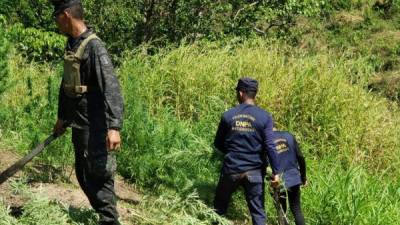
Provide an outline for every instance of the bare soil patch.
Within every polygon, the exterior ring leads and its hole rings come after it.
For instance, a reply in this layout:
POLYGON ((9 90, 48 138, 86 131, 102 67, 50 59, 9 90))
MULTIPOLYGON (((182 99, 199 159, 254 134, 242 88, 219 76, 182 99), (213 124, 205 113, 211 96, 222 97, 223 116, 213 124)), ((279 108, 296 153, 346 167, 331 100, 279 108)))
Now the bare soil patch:
MULTIPOLYGON (((71 172, 69 177, 70 183, 47 183, 36 181, 29 183, 29 192, 34 194, 43 196, 52 201, 59 202, 74 208, 91 208, 89 201, 83 192, 80 188, 75 176, 74 170, 70 168, 71 172)), ((133 186, 124 181, 122 177, 116 175, 115 182, 115 187, 117 194, 120 203, 124 201, 124 204, 118 204, 118 210, 121 216, 122 220, 128 220, 133 211, 129 206, 131 204, 138 204, 140 201, 140 196, 133 186)), ((0 186, 0 199, 7 205, 12 208, 22 208, 25 203, 29 200, 29 198, 20 193, 14 193, 11 186, 14 180, 23 177, 23 173, 21 171, 1 185, 0 186)), ((21 156, 10 151, 0 150, 0 171, 3 171, 21 158, 21 156)), ((46 168, 41 166, 36 167, 31 165, 26 165, 35 168, 29 171, 42 172, 37 168, 46 168)))

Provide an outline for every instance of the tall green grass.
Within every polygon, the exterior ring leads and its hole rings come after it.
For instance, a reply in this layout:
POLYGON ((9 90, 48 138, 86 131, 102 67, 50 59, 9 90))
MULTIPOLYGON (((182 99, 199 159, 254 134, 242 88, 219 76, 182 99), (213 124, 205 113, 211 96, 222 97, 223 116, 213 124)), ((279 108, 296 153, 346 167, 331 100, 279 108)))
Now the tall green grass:
MULTIPOLYGON (((156 218, 150 218, 146 213, 137 217, 141 224, 157 224, 169 215, 169 224, 207 224, 221 219, 210 210, 222 157, 212 149, 211 144, 221 112, 236 104, 234 89, 237 79, 242 76, 253 76, 261 82, 257 101, 259 105, 271 112, 278 127, 293 132, 299 141, 308 162, 310 186, 303 191, 304 210, 308 224, 399 224, 400 218, 396 210, 399 206, 399 182, 400 113, 397 105, 366 91, 367 81, 374 70, 366 57, 358 56, 338 55, 333 52, 310 53, 290 47, 282 43, 254 40, 221 46, 217 43, 204 42, 167 51, 151 56, 136 53, 126 57, 118 72, 122 84, 126 107, 122 150, 119 154, 119 172, 136 184, 146 193, 162 196, 155 201, 153 197, 141 206, 156 218), (351 82, 353 76, 359 77, 357 84, 351 82)), ((56 118, 56 99, 60 68, 51 68, 27 63, 15 56, 10 63, 15 85, 4 93, 5 98, 0 104, 0 127, 3 140, 2 145, 23 150, 49 132, 56 118)), ((72 150, 68 138, 64 137, 41 156, 41 160, 51 163, 71 162, 72 150)), ((243 197, 237 194, 228 218, 246 224, 250 221, 243 197)), ((267 205, 270 218, 274 219, 271 200, 267 195, 267 205)))
MULTIPOLYGON (((364 163, 372 170, 382 170, 400 162, 396 157, 399 145, 399 111, 396 104, 368 93, 363 88, 372 71, 365 58, 348 59, 344 57, 338 57, 333 53, 322 53, 314 55, 288 47, 262 41, 252 41, 235 48, 218 48, 212 45, 184 46, 171 52, 151 57, 143 57, 139 56, 127 61, 121 69, 121 75, 125 86, 127 102, 143 101, 150 116, 162 118, 160 123, 169 123, 164 119, 165 111, 175 119, 187 124, 196 136, 204 138, 210 143, 220 116, 223 111, 236 103, 233 89, 238 78, 242 76, 252 76, 260 81, 260 91, 257 102, 272 113, 279 127, 293 131, 304 145, 312 156, 317 158, 338 157, 347 165, 364 163), (353 86, 348 80, 355 73, 365 82, 353 86)), ((136 134, 128 131, 127 135, 136 134)))
MULTIPOLYGON (((261 82, 258 104, 272 112, 278 127, 295 132, 310 164, 311 179, 316 186, 305 190, 304 204, 307 217, 311 224, 367 224, 373 220, 377 224, 395 224, 400 219, 394 210, 388 210, 375 217, 368 213, 380 211, 382 203, 388 204, 388 208, 395 209, 398 205, 396 192, 384 192, 389 189, 393 191, 398 183, 391 183, 393 178, 397 179, 399 160, 399 111, 397 105, 367 92, 364 88, 373 70, 366 57, 349 58, 345 55, 341 57, 332 52, 312 54, 274 43, 257 40, 247 42, 236 48, 228 47, 223 48, 211 43, 187 46, 151 57, 136 55, 125 63, 120 71, 124 86, 126 100, 131 104, 127 106, 128 123, 125 128, 126 140, 120 170, 144 186, 175 189, 179 194, 191 189, 196 189, 203 200, 210 204, 218 175, 219 157, 209 148, 221 113, 235 104, 233 87, 240 76, 253 76, 261 82), (350 80, 355 75, 361 78, 355 86, 350 80), (359 202, 351 206, 347 203, 353 199, 359 202), (350 192, 339 186, 349 186, 350 192), (342 176, 349 178, 343 181, 342 176), (135 121, 131 126, 129 121, 135 121)), ((242 204, 234 206, 235 216, 241 218, 247 213, 242 204)))
POLYGON ((398 209, 400 206, 400 198, 399 179, 385 172, 373 175, 365 168, 361 166, 355 166, 346 170, 332 163, 327 163, 323 161, 312 162, 314 170, 311 174, 310 186, 303 190, 303 209, 310 224, 336 224, 340 225, 353 224, 399 224, 398 209))
MULTIPOLYGON (((61 67, 54 67, 47 65, 42 65, 35 63, 29 63, 24 59, 15 55, 9 59, 10 75, 7 81, 11 86, 3 93, 1 102, 0 119, 0 136, 3 140, 0 144, 1 149, 17 150, 21 153, 26 153, 37 144, 52 133, 52 129, 56 119, 58 96, 58 88, 61 76, 61 67)), ((48 147, 48 149, 39 157, 40 161, 46 164, 56 163, 56 166, 63 166, 72 163, 72 148, 69 144, 70 135, 66 135, 48 147)))

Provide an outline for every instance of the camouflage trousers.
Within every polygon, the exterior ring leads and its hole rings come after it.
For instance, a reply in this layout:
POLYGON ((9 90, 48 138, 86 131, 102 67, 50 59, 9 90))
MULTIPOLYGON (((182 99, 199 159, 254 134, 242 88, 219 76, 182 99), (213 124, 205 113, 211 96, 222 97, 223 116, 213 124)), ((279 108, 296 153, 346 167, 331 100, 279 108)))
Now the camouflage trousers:
POLYGON ((116 207, 116 196, 114 188, 114 175, 116 168, 116 159, 114 153, 108 153, 106 146, 106 138, 107 132, 106 130, 94 131, 84 130, 73 128, 72 133, 72 140, 75 151, 75 168, 78 181, 82 189, 88 198, 91 205, 100 216, 99 225, 120 225, 118 218, 119 216, 116 207))

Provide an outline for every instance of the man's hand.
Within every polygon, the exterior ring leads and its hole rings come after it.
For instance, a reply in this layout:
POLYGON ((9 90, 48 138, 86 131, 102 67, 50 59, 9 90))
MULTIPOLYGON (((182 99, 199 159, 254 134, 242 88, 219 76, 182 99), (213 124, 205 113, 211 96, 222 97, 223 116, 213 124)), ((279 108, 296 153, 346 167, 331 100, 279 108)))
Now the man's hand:
POLYGON ((66 131, 66 127, 64 125, 64 121, 60 119, 58 119, 53 129, 53 133, 54 133, 58 136, 59 136, 63 135, 66 131))
POLYGON ((115 151, 119 149, 121 144, 120 132, 118 130, 110 129, 109 128, 107 135, 106 142, 108 151, 115 151))
POLYGON ((307 187, 308 185, 308 181, 306 180, 305 179, 302 183, 302 187, 307 187))
POLYGON ((271 181, 271 186, 274 188, 278 188, 280 185, 280 179, 279 175, 273 175, 271 181))

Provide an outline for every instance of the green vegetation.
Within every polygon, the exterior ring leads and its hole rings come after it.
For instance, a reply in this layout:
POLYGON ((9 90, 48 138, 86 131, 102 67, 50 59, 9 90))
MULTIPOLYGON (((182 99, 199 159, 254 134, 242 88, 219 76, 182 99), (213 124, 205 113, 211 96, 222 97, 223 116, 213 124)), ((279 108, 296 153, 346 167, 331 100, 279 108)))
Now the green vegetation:
MULTIPOLYGON (((147 114, 142 114, 140 108, 130 105, 127 110, 128 120, 134 122, 133 128, 128 121, 125 128, 126 142, 124 149, 130 149, 121 153, 122 157, 120 170, 125 176, 130 175, 136 183, 151 187, 163 185, 186 194, 185 190, 197 189, 200 195, 206 202, 211 200, 214 186, 218 175, 218 158, 209 146, 212 140, 220 114, 234 103, 234 94, 232 89, 238 77, 244 74, 250 74, 261 81, 261 90, 258 103, 271 111, 279 127, 295 132, 310 162, 311 178, 316 185, 305 191, 304 201, 308 208, 307 217, 313 225, 333 221, 333 224, 369 224, 362 220, 369 216, 367 212, 380 210, 383 203, 390 208, 396 209, 399 204, 398 199, 391 201, 392 196, 398 196, 395 184, 381 185, 380 179, 386 182, 397 176, 399 138, 399 111, 396 105, 385 100, 367 93, 359 86, 350 84, 347 78, 354 72, 365 78, 371 72, 363 58, 355 59, 336 58, 331 54, 309 55, 303 51, 297 51, 290 47, 283 48, 284 44, 268 43, 261 41, 247 42, 237 48, 221 48, 211 45, 185 46, 173 51, 151 57, 138 56, 122 66, 120 73, 126 89, 125 94, 127 102, 145 102, 147 114), (365 195, 382 197, 376 199, 369 197, 364 200, 358 198, 365 195), (367 180, 358 180, 369 176, 374 177, 367 180), (351 199, 360 200, 352 205, 351 199), (357 212, 362 214, 358 219, 357 212), (360 192, 352 192, 354 188, 360 192), (138 83, 131 84, 135 79, 138 83)), ((370 217, 367 221, 374 221, 374 224, 385 224, 397 217, 395 210, 382 212, 378 218, 370 217)), ((246 209, 240 208, 234 213, 240 217, 247 213, 246 209)))
POLYGON ((31 60, 40 61, 52 61, 59 62, 63 53, 66 39, 62 36, 53 32, 42 31, 38 29, 34 28, 26 28, 21 24, 15 24, 9 28, 7 33, 8 39, 13 41, 17 50, 22 53, 23 56, 31 60))
MULTIPOLYGON (((303 192, 303 207, 308 224, 363 225, 371 224, 394 225, 400 223, 400 175, 400 112, 398 104, 400 40, 399 35, 400 1, 366 1, 267 1, 262 3, 235 1, 220 4, 213 1, 196 1, 159 3, 155 1, 136 1, 114 2, 90 0, 84 2, 88 8, 88 18, 101 31, 101 35, 113 51, 125 50, 118 58, 118 74, 122 84, 126 107, 123 134, 123 148, 119 154, 119 173, 139 187, 145 195, 143 201, 135 209, 132 224, 208 224, 219 219, 223 225, 230 223, 212 212, 211 206, 222 156, 210 147, 221 112, 235 104, 234 85, 239 77, 247 75, 257 78, 261 86, 257 103, 271 112, 278 127, 294 132, 307 158, 310 184, 303 192), (107 18, 96 17, 90 9, 99 9, 102 15, 115 15, 107 18), (373 89, 384 95, 369 91, 373 89)), ((33 2, 20 0, 9 2, 20 6, 0 13, 7 15, 6 37, 8 41, 0 42, 0 67, 5 64, 12 76, 0 76, 0 84, 6 83, 0 104, 0 148, 15 149, 23 153, 47 135, 51 130, 56 118, 58 88, 62 69, 57 57, 61 54, 64 38, 51 32, 55 29, 48 16, 50 8, 45 8, 36 16, 31 17, 29 7, 39 7, 44 1, 33 2), (15 50, 10 56, 7 42, 13 42, 15 50)), ((29 203, 25 215, 17 219, 8 216, 7 208, 0 206, 0 222, 8 224, 41 221, 42 216, 54 211, 63 224, 78 223, 93 216, 92 212, 74 214, 59 205, 40 200, 32 200, 31 205, 43 208, 39 215, 29 214, 29 203)), ((69 134, 50 146, 36 161, 62 168, 72 163, 72 150, 69 134)), ((238 224, 249 224, 249 219, 243 196, 237 195, 227 218, 238 224)), ((266 195, 269 218, 273 223, 275 216, 270 197, 266 195)))
MULTIPOLYGON (((375 73, 368 79, 368 83, 363 82, 366 89, 372 90, 379 93, 388 98, 395 101, 400 100, 398 95, 400 83, 399 75, 400 37, 399 29, 400 13, 400 1, 396 0, 391 1, 381 0, 379 1, 336 1, 336 3, 332 3, 334 10, 324 15, 323 19, 298 17, 296 21, 296 26, 291 27, 292 38, 292 42, 297 44, 300 48, 305 48, 311 51, 332 50, 341 55, 345 54, 347 58, 355 58, 362 56, 367 59, 366 63, 372 66, 375 73)), ((350 78, 351 82, 356 83, 363 78, 354 72, 350 78)))
POLYGON ((5 18, 4 17, 0 15, 0 96, 7 88, 7 80, 9 75, 9 71, 8 60, 10 48, 9 43, 4 34, 5 34, 5 30, 3 26, 5 22, 5 18))
MULTIPOLYGON (((220 114, 234 103, 234 94, 231 87, 242 74, 250 74, 262 82, 258 103, 271 111, 279 127, 296 133, 309 162, 311 185, 304 193, 304 205, 307 217, 312 225, 334 220, 334 224, 368 224, 371 220, 376 224, 396 224, 399 220, 396 211, 400 204, 397 189, 399 182, 389 182, 397 179, 399 139, 399 110, 395 104, 365 92, 362 83, 356 85, 349 83, 348 77, 355 73, 367 78, 372 71, 365 58, 351 59, 337 58, 331 53, 310 54, 278 42, 266 42, 262 40, 246 41, 236 47, 223 47, 210 43, 185 46, 153 56, 137 54, 127 57, 119 71, 126 103, 126 120, 123 132, 125 142, 119 158, 121 174, 142 187, 144 191, 151 190, 155 193, 166 193, 181 202, 180 209, 187 207, 184 199, 195 191, 203 202, 210 206, 218 173, 220 158, 210 146, 220 114), (380 217, 373 217, 371 211, 376 212, 380 217)), ((5 140, 11 140, 15 147, 36 135, 42 137, 50 130, 55 118, 55 107, 51 108, 47 90, 36 88, 60 70, 32 64, 27 64, 15 57, 12 61, 25 67, 13 67, 12 71, 31 71, 27 73, 20 72, 18 80, 27 80, 6 91, 4 104, 15 111, 3 115, 3 125, 5 140), (13 98, 16 93, 20 95, 20 99, 13 98), (24 109, 30 109, 24 117, 24 109), (18 138, 12 136, 18 131, 18 138), (21 117, 13 117, 17 112, 21 117), (38 127, 36 121, 42 121, 38 127)), ((60 165, 72 156, 67 138, 63 138, 42 155, 40 159, 60 165)), ((188 212, 195 220, 213 221, 212 214, 203 215, 204 210, 192 200, 194 210, 188 212)), ((230 218, 247 218, 243 200, 235 205, 230 218)), ((58 82, 53 82, 47 89, 56 89, 58 82)), ((162 217, 165 213, 155 213, 162 217)))
MULTIPOLYGON (((94 27, 113 53, 118 54, 123 49, 131 49, 147 42, 157 47, 178 43, 182 41, 193 41, 203 39, 217 39, 235 36, 249 37, 254 35, 269 36, 284 36, 292 20, 296 15, 315 16, 319 14, 325 2, 321 0, 310 0, 300 1, 296 0, 282 1, 278 0, 258 1, 244 1, 240 0, 222 1, 205 0, 167 1, 147 0, 125 1, 83 0, 86 11, 86 18, 94 27)), ((6 15, 9 19, 9 25, 21 23, 24 27, 48 31, 57 31, 51 15, 52 7, 47 0, 32 1, 28 0, 1 0, 0 5, 0 14, 6 15)), ((44 52, 35 52, 35 54, 47 54, 44 52)))
POLYGON ((28 187, 23 181, 18 181, 13 183, 12 182, 13 191, 22 195, 28 199, 27 203, 21 208, 14 209, 14 213, 18 215, 16 219, 10 215, 12 210, 10 208, 6 208, 4 204, 0 200, 0 225, 38 225, 42 224, 57 225, 96 225, 96 217, 93 211, 86 211, 83 209, 78 209, 70 208, 60 203, 50 201, 41 195, 34 195, 29 192, 28 187))

